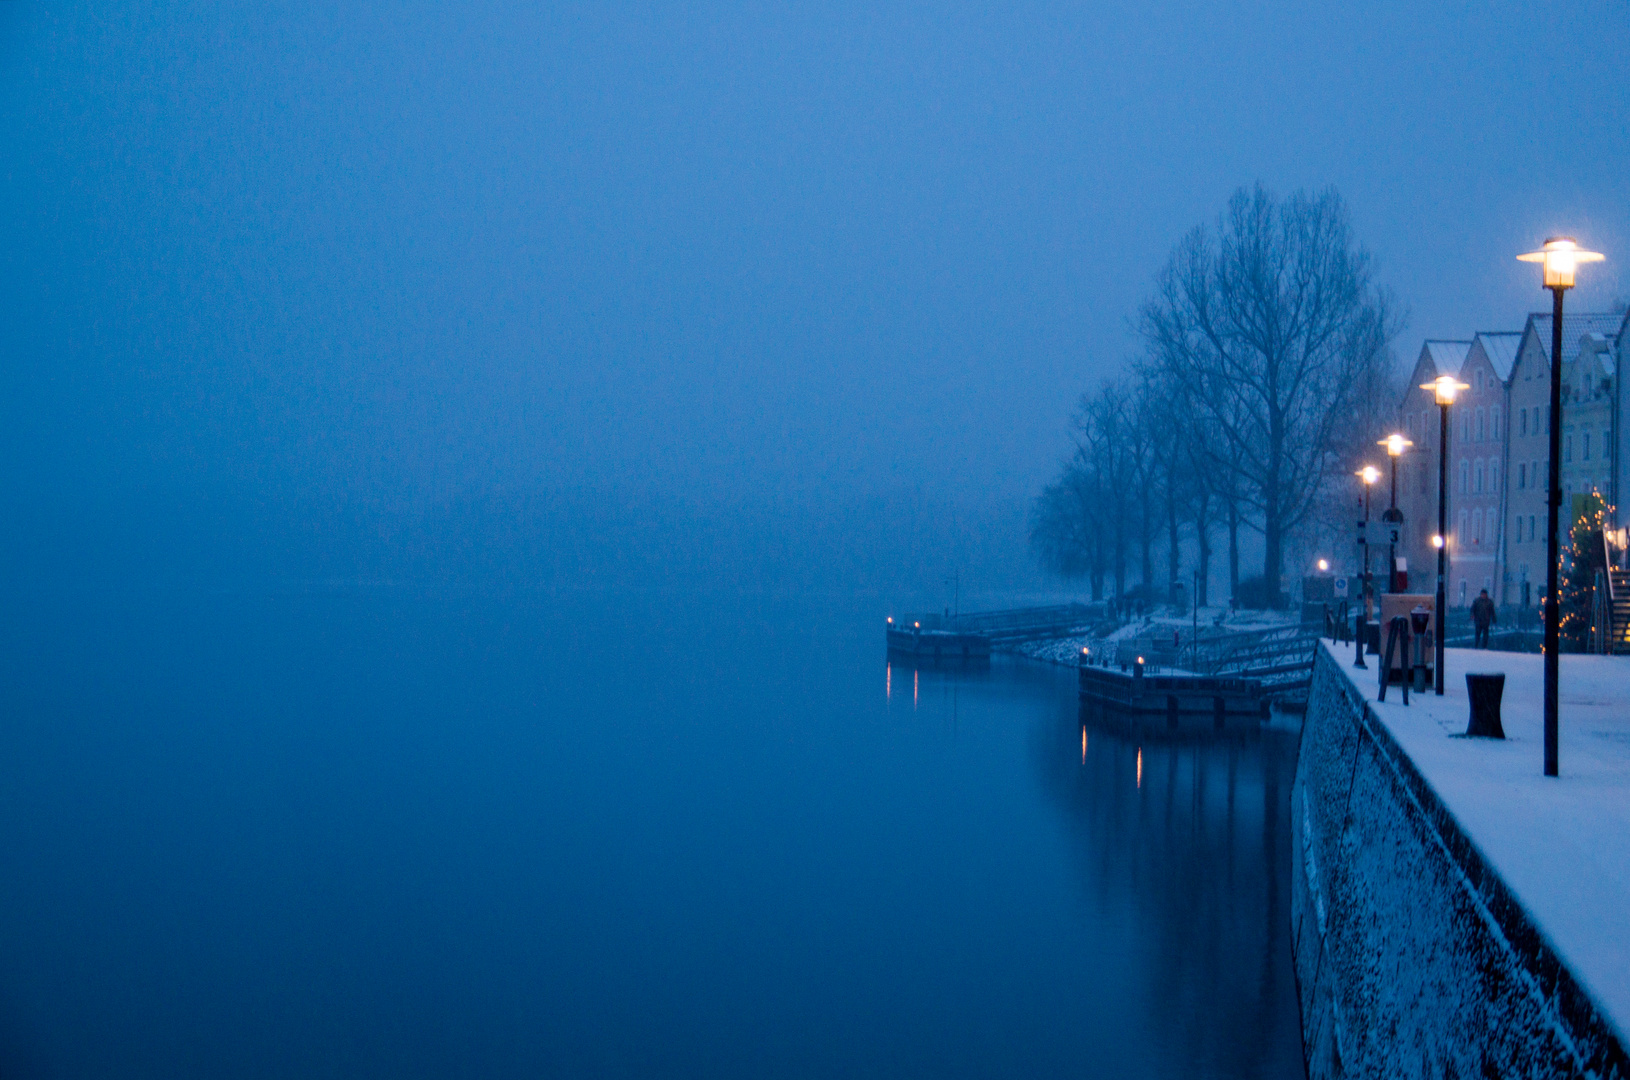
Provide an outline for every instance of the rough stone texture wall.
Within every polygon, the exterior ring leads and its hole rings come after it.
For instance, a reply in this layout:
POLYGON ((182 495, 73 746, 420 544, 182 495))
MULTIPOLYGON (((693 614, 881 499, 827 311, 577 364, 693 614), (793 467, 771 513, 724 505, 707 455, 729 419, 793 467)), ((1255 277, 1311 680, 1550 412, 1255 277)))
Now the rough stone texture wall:
POLYGON ((1485 862, 1329 654, 1319 648, 1293 792, 1292 932, 1305 1050, 1311 1080, 1339 1077, 1630 1077, 1624 1044, 1562 964, 1490 865, 1485 862))

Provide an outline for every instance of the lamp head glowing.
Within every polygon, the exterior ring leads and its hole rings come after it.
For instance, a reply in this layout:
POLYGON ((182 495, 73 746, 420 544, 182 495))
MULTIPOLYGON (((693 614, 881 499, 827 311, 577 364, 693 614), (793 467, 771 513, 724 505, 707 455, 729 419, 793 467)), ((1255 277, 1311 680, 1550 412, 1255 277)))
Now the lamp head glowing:
POLYGON ((1380 470, 1373 466, 1369 465, 1365 465, 1355 473, 1365 485, 1372 485, 1378 481, 1381 475, 1380 470))
POLYGON ((1439 534, 1433 534, 1431 541, 1434 549, 1442 549, 1445 545, 1445 541, 1443 536, 1439 534))
POLYGON ((1567 289, 1574 286, 1577 265, 1581 263, 1603 261, 1603 254, 1580 249, 1572 237, 1555 237, 1547 239, 1541 250, 1517 256, 1520 261, 1543 263, 1543 285, 1547 288, 1567 289))
POLYGON ((1317 561, 1317 567, 1320 572, 1324 572, 1329 570, 1329 562, 1325 559, 1322 558, 1317 561))
POLYGON ((1469 384, 1460 382, 1455 376, 1443 375, 1429 383, 1420 384, 1420 388, 1433 391, 1436 404, 1443 406, 1448 406, 1453 404, 1459 391, 1471 388, 1469 384))
POLYGON ((1385 447, 1389 456, 1395 458, 1401 456, 1407 448, 1413 446, 1413 442, 1401 434, 1394 433, 1381 440, 1377 444, 1385 447))

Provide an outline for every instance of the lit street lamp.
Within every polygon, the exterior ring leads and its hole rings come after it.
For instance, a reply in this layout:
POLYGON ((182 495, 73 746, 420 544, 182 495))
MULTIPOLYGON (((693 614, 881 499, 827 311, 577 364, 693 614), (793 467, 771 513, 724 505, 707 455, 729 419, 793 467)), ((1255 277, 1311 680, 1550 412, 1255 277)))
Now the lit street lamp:
POLYGON ((1359 542, 1363 549, 1363 608, 1355 635, 1356 649, 1354 667, 1367 668, 1364 659, 1365 642, 1372 613, 1373 595, 1371 580, 1367 527, 1370 516, 1370 490, 1381 474, 1374 466, 1366 465, 1355 473, 1362 481, 1364 493, 1364 517, 1360 524, 1359 542))
POLYGON ((1449 427, 1448 412, 1459 391, 1471 388, 1452 376, 1442 375, 1431 383, 1421 385, 1421 389, 1432 389, 1440 411, 1438 532, 1433 538, 1433 545, 1437 550, 1437 574, 1434 617, 1435 624, 1434 675, 1434 693, 1439 696, 1444 695, 1445 677, 1446 564, 1447 510, 1447 435, 1449 427))
POLYGON ((1517 256, 1520 261, 1543 263, 1543 286, 1553 292, 1552 347, 1550 360, 1549 445, 1547 508, 1547 589, 1545 605, 1544 654, 1544 775, 1558 776, 1559 608, 1558 574, 1560 557, 1558 528, 1561 497, 1560 458, 1561 424, 1561 363, 1564 292, 1575 284, 1575 274, 1578 263, 1603 261, 1603 254, 1581 250, 1571 237, 1548 238, 1541 250, 1517 256))
POLYGON ((1383 515, 1383 521, 1387 524, 1389 541, 1389 566, 1388 589, 1389 593, 1399 592, 1396 549, 1404 518, 1397 506, 1397 478, 1398 458, 1414 443, 1401 434, 1395 433, 1377 443, 1386 448, 1391 464, 1391 495, 1389 508, 1383 515))

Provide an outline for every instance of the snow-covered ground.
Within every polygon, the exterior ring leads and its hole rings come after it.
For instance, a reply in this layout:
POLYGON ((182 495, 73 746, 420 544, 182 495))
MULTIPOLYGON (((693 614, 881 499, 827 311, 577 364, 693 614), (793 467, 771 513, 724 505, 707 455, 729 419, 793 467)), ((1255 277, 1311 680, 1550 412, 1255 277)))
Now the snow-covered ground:
POLYGON ((1543 777, 1541 655, 1456 649, 1446 649, 1446 696, 1412 695, 1406 708, 1398 688, 1389 688, 1386 703, 1377 703, 1376 660, 1366 672, 1351 667, 1351 649, 1337 645, 1332 653, 1463 829, 1497 871, 1573 972, 1621 1032, 1630 1032, 1630 657, 1567 655, 1560 657, 1560 778, 1543 777), (1501 708, 1506 741, 1464 738, 1469 709, 1464 676, 1468 672, 1504 672, 1507 676, 1501 708))
MULTIPOLYGON (((1117 642, 1159 633, 1163 638, 1176 630, 1183 642, 1190 641, 1195 621, 1193 615, 1171 615, 1158 611, 1150 616, 1135 618, 1103 636, 1079 635, 1066 638, 1019 643, 1013 646, 1012 651, 1031 658, 1056 664, 1075 665, 1084 646, 1097 650, 1117 642)), ((1198 624, 1204 636, 1220 627, 1228 631, 1239 632, 1268 629, 1295 621, 1297 616, 1291 612, 1249 611, 1230 612, 1220 607, 1202 608, 1198 614, 1198 624)))

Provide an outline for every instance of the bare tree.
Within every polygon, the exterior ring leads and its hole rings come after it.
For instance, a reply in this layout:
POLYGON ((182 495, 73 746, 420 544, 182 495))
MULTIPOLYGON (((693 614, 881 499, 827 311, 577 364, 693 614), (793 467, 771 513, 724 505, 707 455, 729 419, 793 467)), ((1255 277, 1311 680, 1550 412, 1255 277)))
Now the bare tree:
MULTIPOLYGON (((1201 226, 1178 244, 1157 280, 1156 295, 1143 306, 1139 326, 1152 362, 1163 370, 1187 407, 1204 419, 1213 436, 1206 445, 1207 466, 1236 480, 1238 495, 1259 520, 1265 540, 1264 583, 1270 595, 1280 595, 1286 534, 1308 515, 1337 462, 1338 442, 1397 331, 1387 297, 1373 284, 1369 256, 1354 245, 1344 205, 1333 189, 1314 195, 1299 192, 1283 202, 1260 186, 1234 193, 1214 232, 1201 226)), ((1237 533, 1238 515, 1230 515, 1231 528, 1237 533)))

